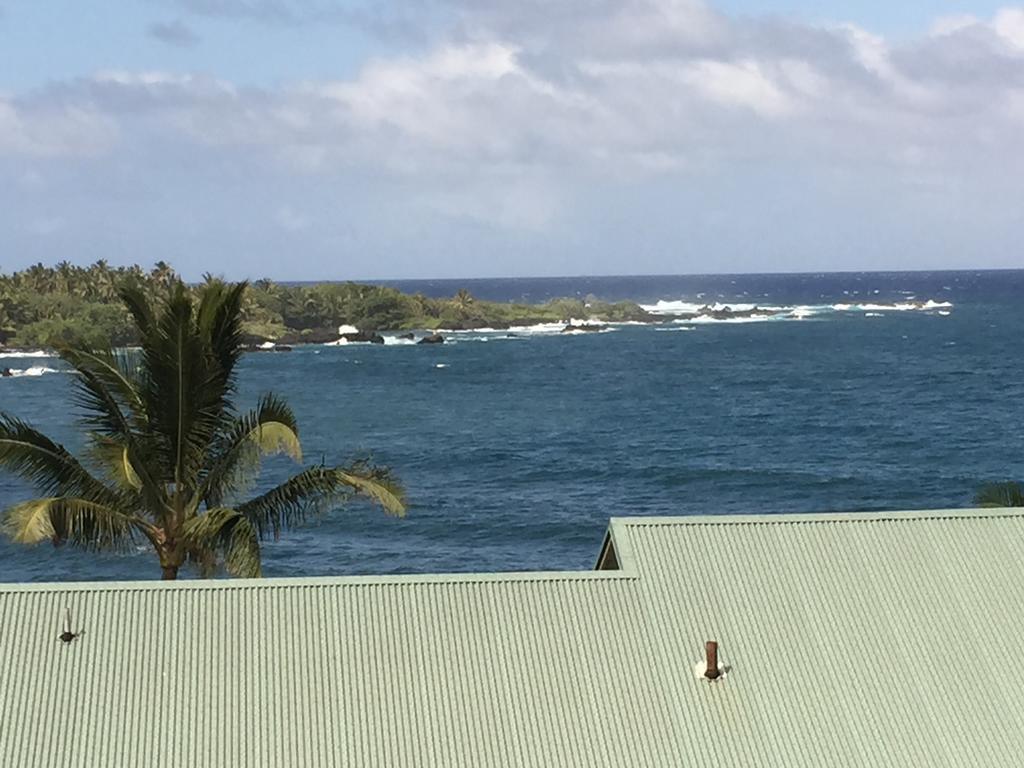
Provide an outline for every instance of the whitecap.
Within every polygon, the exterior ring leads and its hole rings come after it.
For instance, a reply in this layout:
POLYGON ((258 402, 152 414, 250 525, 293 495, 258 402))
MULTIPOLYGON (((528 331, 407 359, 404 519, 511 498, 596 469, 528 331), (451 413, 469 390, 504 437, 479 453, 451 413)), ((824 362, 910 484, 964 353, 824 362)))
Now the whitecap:
POLYGON ((831 305, 834 311, 855 311, 876 312, 907 311, 926 311, 941 308, 950 308, 954 305, 949 302, 939 302, 930 299, 924 302, 916 301, 907 301, 892 303, 867 303, 851 304, 843 303, 831 305))
POLYGON ((641 305, 642 309, 653 314, 671 314, 698 313, 702 311, 721 311, 730 310, 736 312, 750 311, 756 308, 774 311, 785 311, 788 307, 764 307, 750 303, 729 303, 717 302, 713 304, 678 301, 659 300, 655 305, 641 305))
POLYGON ((383 336, 385 346, 415 345, 417 343, 415 339, 403 338, 396 336, 383 336))
POLYGON ((816 315, 818 312, 817 308, 806 306, 797 306, 789 314, 790 317, 797 319, 804 319, 816 315))
POLYGON ((330 347, 355 345, 353 346, 373 346, 372 342, 366 341, 351 341, 343 337, 335 341, 323 343, 323 346, 330 347))
POLYGON ((561 333, 565 326, 564 323, 559 322, 557 323, 541 323, 528 326, 512 326, 507 330, 512 333, 529 334, 538 334, 540 335, 561 333))
POLYGON ((560 332, 560 335, 567 336, 579 336, 610 333, 617 330, 616 328, 604 327, 597 331, 591 330, 584 330, 580 329, 574 330, 564 330, 560 332))
POLYGON ((690 324, 736 324, 766 322, 774 321, 778 317, 770 315, 761 315, 757 316, 751 316, 727 318, 716 318, 708 316, 698 316, 681 321, 690 324))
POLYGON ((441 369, 449 367, 449 365, 445 363, 436 363, 434 367, 438 369, 441 369))
POLYGON ((10 374, 14 377, 38 377, 47 374, 60 372, 58 370, 42 366, 34 366, 27 369, 12 369, 10 374))
POLYGON ((655 304, 640 305, 642 309, 653 314, 671 314, 694 313, 698 312, 706 305, 703 303, 698 303, 679 301, 660 300, 655 304))
POLYGON ((10 351, 0 352, 0 359, 31 358, 51 358, 56 356, 52 353, 41 350, 36 350, 34 351, 10 351))

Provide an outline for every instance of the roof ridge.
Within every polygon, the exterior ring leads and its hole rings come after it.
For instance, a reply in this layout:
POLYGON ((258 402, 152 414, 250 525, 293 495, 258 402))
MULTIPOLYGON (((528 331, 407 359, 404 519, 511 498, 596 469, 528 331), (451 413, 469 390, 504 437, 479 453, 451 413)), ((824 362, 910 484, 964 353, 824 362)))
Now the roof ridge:
POLYGON ((995 519, 1024 518, 1024 508, 1001 507, 997 508, 965 508, 957 509, 860 512, 789 513, 717 514, 673 516, 617 517, 612 519, 613 524, 634 527, 658 527, 706 525, 804 525, 828 523, 848 523, 897 522, 932 520, 936 521, 964 519, 988 520, 995 519))
POLYGON ((139 580, 56 582, 0 582, 0 595, 35 592, 78 592, 99 590, 113 592, 157 591, 161 590, 174 591, 265 590, 307 588, 327 588, 429 586, 569 582, 636 581, 638 574, 625 570, 566 570, 562 571, 532 571, 350 575, 311 577, 276 577, 252 579, 183 579, 175 581, 139 580))

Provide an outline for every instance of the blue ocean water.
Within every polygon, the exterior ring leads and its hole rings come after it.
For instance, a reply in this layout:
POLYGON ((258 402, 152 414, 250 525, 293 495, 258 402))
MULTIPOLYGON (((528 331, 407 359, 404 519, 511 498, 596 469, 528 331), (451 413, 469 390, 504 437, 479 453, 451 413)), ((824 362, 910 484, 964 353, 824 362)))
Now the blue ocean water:
MULTIPOLYGON (((602 333, 568 335, 541 328, 451 335, 451 345, 311 347, 284 354, 249 355, 243 363, 241 401, 248 406, 266 389, 286 395, 298 413, 307 460, 335 462, 366 454, 395 468, 407 487, 412 506, 407 519, 389 519, 372 508, 355 504, 264 546, 266 575, 287 575, 590 568, 610 516, 875 510, 969 506, 976 488, 987 481, 1024 478, 1024 271, 594 278, 399 282, 398 288, 445 296, 464 286, 483 299, 536 301, 567 295, 682 303, 774 306, 780 314, 754 322, 716 322, 617 327, 602 333)), ((0 581, 156 578, 158 571, 151 553, 100 556, 44 546, 28 549, 1 542, 0 581)), ((0 379, 0 407, 27 419, 70 446, 80 445, 69 395, 72 378, 63 372, 0 379)), ((25 485, 0 475, 0 504, 28 497, 25 485)), ((57 365, 42 358, 0 360, 19 371, 57 365)), ((269 461, 259 488, 285 476, 287 461, 269 461)))

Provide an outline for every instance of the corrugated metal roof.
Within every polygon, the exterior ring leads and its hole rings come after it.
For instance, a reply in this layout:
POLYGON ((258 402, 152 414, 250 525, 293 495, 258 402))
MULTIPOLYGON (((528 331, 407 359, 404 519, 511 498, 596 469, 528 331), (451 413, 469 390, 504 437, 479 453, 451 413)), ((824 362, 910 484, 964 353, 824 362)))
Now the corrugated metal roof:
POLYGON ((208 582, 0 585, 0 764, 16 766, 228 765, 349 766, 741 766, 1016 765, 1024 751, 1024 646, 1020 615, 1024 600, 1024 516, 998 510, 857 515, 615 519, 609 529, 622 571, 208 582), (716 684, 696 678, 693 669, 709 639, 718 640, 729 674, 716 684), (58 641, 66 606, 84 635, 67 645, 58 641))

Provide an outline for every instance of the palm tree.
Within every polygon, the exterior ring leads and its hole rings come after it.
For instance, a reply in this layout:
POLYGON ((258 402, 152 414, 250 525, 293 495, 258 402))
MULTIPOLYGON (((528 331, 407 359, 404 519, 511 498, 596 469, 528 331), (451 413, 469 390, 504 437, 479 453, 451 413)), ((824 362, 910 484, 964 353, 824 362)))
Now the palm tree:
POLYGON ((980 507, 1024 507, 1024 486, 1013 482, 1007 482, 984 487, 976 494, 975 503, 980 507))
POLYGON ((119 292, 134 320, 142 347, 138 350, 94 350, 77 344, 60 349, 62 358, 75 369, 76 404, 82 409, 91 449, 86 463, 23 421, 0 412, 0 466, 34 484, 42 496, 4 511, 2 526, 16 542, 31 544, 47 540, 92 549, 124 549, 143 539, 157 554, 164 579, 175 579, 185 562, 195 563, 203 576, 211 575, 220 561, 231 575, 255 577, 261 574, 260 542, 357 493, 376 501, 390 514, 404 515, 403 493, 387 470, 362 463, 347 467, 311 466, 268 492, 241 502, 239 495, 257 473, 261 455, 282 454, 302 460, 295 415, 280 397, 266 394, 253 411, 240 415, 234 407, 236 367, 241 355, 241 303, 246 284, 205 283, 195 299, 177 278, 171 285, 166 299, 152 305, 136 284, 119 292), (98 478, 85 464, 104 470, 98 478))
POLYGON ((461 287, 454 296, 453 300, 457 308, 462 311, 466 311, 474 302, 474 298, 467 289, 461 287))

